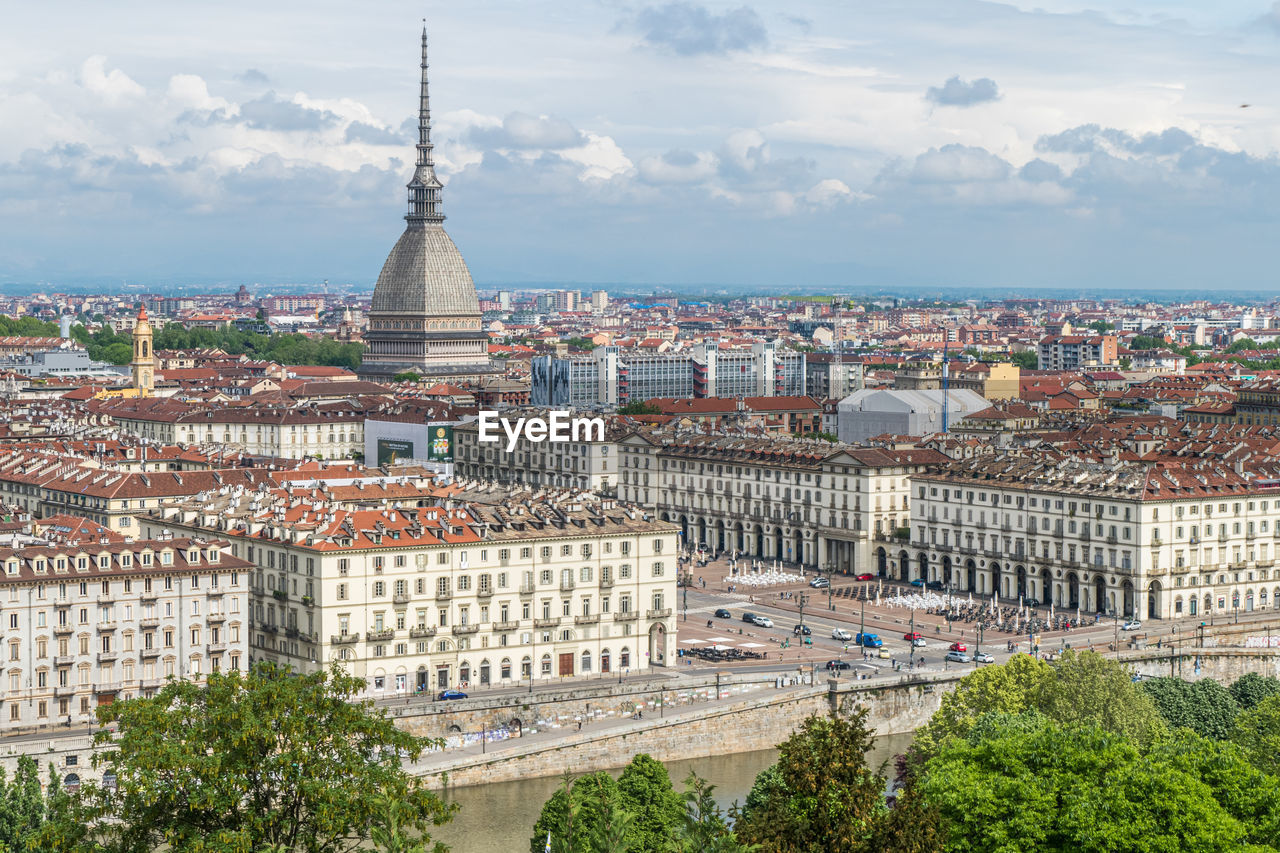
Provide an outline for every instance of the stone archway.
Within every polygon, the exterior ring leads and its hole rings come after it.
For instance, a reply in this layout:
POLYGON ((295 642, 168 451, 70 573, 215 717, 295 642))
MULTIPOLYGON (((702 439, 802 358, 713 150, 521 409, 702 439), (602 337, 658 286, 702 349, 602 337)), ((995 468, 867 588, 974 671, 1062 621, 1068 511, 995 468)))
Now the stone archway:
POLYGON ((1131 581, 1126 579, 1122 585, 1122 599, 1120 613, 1126 617, 1134 617, 1135 595, 1134 587, 1131 581))
POLYGON ((652 626, 649 632, 649 662, 651 666, 666 666, 667 635, 665 627, 661 622, 652 626))
MULTIPOLYGON (((928 578, 929 561, 927 553, 923 552, 919 552, 917 559, 918 579, 925 582, 928 578)), ((911 578, 906 579, 911 580, 911 578)))
POLYGON ((1153 580, 1150 584, 1147 591, 1147 618, 1152 619, 1158 619, 1162 618, 1162 586, 1159 581, 1153 580))
POLYGON ((898 555, 899 569, 899 578, 904 582, 909 581, 910 567, 910 555, 904 550, 898 555))

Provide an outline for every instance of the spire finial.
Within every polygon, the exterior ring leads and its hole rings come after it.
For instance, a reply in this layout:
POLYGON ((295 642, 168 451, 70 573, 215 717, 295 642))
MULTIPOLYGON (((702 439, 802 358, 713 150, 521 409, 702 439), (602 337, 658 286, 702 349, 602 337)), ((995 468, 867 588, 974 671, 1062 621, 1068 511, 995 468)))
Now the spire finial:
POLYGON ((442 185, 434 173, 433 146, 429 137, 431 128, 428 83, 428 40, 425 17, 421 39, 421 71, 419 117, 419 133, 415 173, 408 185, 408 213, 405 218, 412 224, 441 224, 445 218, 442 211, 441 193, 442 185))

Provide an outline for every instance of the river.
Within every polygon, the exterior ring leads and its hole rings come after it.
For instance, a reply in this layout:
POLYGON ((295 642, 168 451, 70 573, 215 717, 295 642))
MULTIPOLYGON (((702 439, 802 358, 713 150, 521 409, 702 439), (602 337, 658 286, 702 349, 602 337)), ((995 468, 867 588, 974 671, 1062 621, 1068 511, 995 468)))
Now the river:
MULTIPOLYGON (((447 826, 436 828, 431 837, 449 844, 455 853, 521 853, 528 849, 533 827, 544 803, 562 783, 560 778, 548 777, 454 789, 448 792, 448 799, 461 807, 447 826)), ((692 771, 714 783, 716 800, 726 809, 735 802, 744 802, 757 774, 776 760, 777 749, 668 762, 668 771, 678 790, 683 788, 683 780, 692 771)), ((912 734, 879 737, 867 760, 874 767, 888 760, 887 775, 893 776, 892 757, 908 748, 912 734)))

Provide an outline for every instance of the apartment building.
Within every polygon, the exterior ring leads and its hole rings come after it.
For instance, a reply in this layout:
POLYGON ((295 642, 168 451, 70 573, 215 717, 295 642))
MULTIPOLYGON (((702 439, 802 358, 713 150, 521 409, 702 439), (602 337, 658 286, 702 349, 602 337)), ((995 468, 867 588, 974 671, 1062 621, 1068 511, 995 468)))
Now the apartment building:
POLYGON ((306 672, 338 662, 364 680, 373 696, 474 685, 510 685, 525 680, 639 671, 674 660, 677 528, 608 498, 581 492, 542 495, 505 488, 464 493, 433 507, 346 510, 323 498, 302 499, 296 494, 219 495, 209 500, 174 503, 144 520, 144 528, 227 538, 233 553, 253 564, 250 659, 277 661, 306 672))
POLYGON ((1248 469, 1206 459, 1174 457, 1148 464, 1109 459, 1101 461, 1027 453, 1009 453, 961 461, 912 476, 910 540, 885 551, 891 577, 940 581, 953 590, 978 596, 1029 597, 1063 608, 1156 619, 1276 607, 1280 578, 1274 567, 1280 540, 1280 469, 1271 461, 1248 469))
POLYGON ((888 569, 875 563, 876 541, 891 541, 909 518, 909 476, 928 465, 944 463, 947 457, 932 450, 887 450, 836 445, 823 441, 783 440, 689 434, 670 435, 636 432, 619 441, 619 498, 651 508, 659 518, 679 524, 686 544, 712 551, 801 564, 830 573, 858 574, 888 569))
MULTIPOLYGON (((572 488, 612 493, 617 482, 617 442, 630 429, 607 421, 603 441, 559 442, 546 441, 532 442, 522 432, 513 451, 507 452, 507 435, 501 434, 501 443, 479 443, 479 424, 475 421, 454 427, 454 475, 462 479, 495 481, 530 487, 572 488)), ((513 420, 520 417, 543 417, 547 412, 540 410, 521 410, 503 415, 513 420)))
POLYGON ((1059 371, 1118 364, 1118 338, 1113 335, 1096 335, 1092 336, 1072 335, 1049 335, 1040 340, 1038 347, 1038 369, 1043 370, 1052 370, 1059 371))
POLYGON ((169 677, 201 681, 210 672, 242 669, 249 662, 246 623, 251 564, 227 553, 225 540, 169 538, 63 546, 0 547, 0 617, 3 621, 5 671, 0 680, 0 730, 93 722, 98 705, 154 693, 169 677))

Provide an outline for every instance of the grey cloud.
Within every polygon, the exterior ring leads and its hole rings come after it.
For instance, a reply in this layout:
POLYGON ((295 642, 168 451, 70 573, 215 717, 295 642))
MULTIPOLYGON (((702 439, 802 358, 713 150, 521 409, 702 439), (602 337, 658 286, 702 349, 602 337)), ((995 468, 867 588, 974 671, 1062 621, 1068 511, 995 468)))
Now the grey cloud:
POLYGON ((309 108, 278 98, 272 90, 259 97, 241 104, 239 116, 249 126, 257 129, 283 131, 320 130, 337 124, 340 118, 329 111, 309 108))
POLYGON ((745 51, 763 47, 768 43, 767 31, 759 15, 750 7, 744 6, 717 14, 703 6, 681 0, 662 5, 642 8, 624 27, 640 34, 643 41, 651 46, 670 50, 679 55, 687 56, 745 51))
POLYGON ((663 161, 672 166, 683 167, 691 166, 698 162, 698 156, 690 151, 683 149, 672 149, 661 155, 663 161))
POLYGON ((1104 128, 1097 124, 1086 124, 1056 134, 1043 136, 1035 142, 1035 149, 1042 152, 1082 154, 1106 151, 1112 149, 1139 154, 1167 155, 1180 153, 1195 145, 1195 139, 1187 132, 1179 128, 1169 128, 1159 133, 1148 133, 1138 137, 1114 128, 1104 128))
POLYGON ((917 183, 949 183, 999 181, 1008 177, 1012 168, 1008 162, 983 148, 952 144, 935 149, 931 149, 917 157, 910 174, 910 179, 917 183))
POLYGON ((556 117, 540 117, 517 112, 506 115, 500 128, 474 128, 467 134, 470 141, 483 146, 493 148, 518 148, 559 149, 572 148, 582 145, 586 138, 566 120, 556 117))
POLYGON ((235 76, 235 80, 242 84, 250 86, 265 86, 270 85, 270 78, 264 73, 258 69, 250 68, 235 76))
POLYGON ((1056 164, 1037 158, 1026 163, 1019 171, 1019 176, 1024 180, 1032 183, 1051 182, 1061 181, 1064 172, 1056 164))
POLYGON ((1266 12, 1256 20, 1261 25, 1271 29, 1280 35, 1280 2, 1274 2, 1266 12))
POLYGON ((359 121, 354 121, 345 129, 345 143, 361 143, 379 145, 403 145, 410 139, 404 134, 395 130, 382 128, 359 121))
POLYGON ((926 93, 926 100, 941 106, 967 107, 999 99, 1000 95, 996 82, 989 78, 980 78, 969 82, 963 81, 958 75, 950 78, 940 87, 930 87, 926 93))

